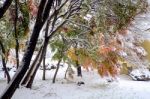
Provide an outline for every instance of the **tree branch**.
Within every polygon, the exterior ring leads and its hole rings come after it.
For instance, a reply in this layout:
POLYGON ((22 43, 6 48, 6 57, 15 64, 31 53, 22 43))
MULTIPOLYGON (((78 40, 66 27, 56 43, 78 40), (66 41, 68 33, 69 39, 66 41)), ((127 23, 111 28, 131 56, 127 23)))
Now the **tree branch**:
POLYGON ((0 8, 0 19, 1 19, 11 4, 13 0, 6 0, 4 3, 3 7, 0 8))

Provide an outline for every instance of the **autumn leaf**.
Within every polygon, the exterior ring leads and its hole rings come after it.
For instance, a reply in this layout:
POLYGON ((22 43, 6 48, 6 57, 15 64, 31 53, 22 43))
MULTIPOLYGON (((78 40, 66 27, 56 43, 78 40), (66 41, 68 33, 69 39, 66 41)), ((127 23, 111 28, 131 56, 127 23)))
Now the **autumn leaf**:
POLYGON ((33 0, 29 0, 28 4, 30 13, 32 17, 36 17, 38 10, 38 8, 35 4, 33 0))

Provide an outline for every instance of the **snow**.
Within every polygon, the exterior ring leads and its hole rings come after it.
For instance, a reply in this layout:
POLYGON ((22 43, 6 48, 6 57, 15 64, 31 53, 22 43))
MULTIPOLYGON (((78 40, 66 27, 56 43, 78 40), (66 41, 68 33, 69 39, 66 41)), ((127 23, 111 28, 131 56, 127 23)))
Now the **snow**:
POLYGON ((84 17, 84 19, 89 21, 92 17, 92 15, 88 14, 84 17))
MULTIPOLYGON (((43 71, 39 70, 33 85, 32 89, 28 89, 22 86, 18 89, 17 90, 12 98, 13 99, 149 99, 150 95, 150 83, 149 81, 145 82, 139 81, 132 81, 128 76, 124 75, 122 75, 120 76, 118 81, 110 82, 112 83, 107 82, 107 80, 101 78, 96 71, 88 71, 84 70, 83 72, 83 76, 82 78, 76 77, 76 74, 74 74, 74 79, 69 79, 67 80, 63 79, 64 75, 65 67, 61 67, 55 84, 52 84, 52 77, 54 73, 55 70, 48 71, 46 72, 47 76, 46 75, 47 80, 45 81, 43 81, 41 80, 42 72, 43 71), (85 84, 78 86, 77 83, 79 81, 84 81, 85 84)), ((0 79, 0 92, 1 94, 6 85, 5 79, 0 79)))
POLYGON ((119 52, 119 54, 120 56, 125 57, 127 56, 127 53, 122 50, 119 52))
MULTIPOLYGON (((106 78, 102 78, 98 75, 97 71, 88 71, 84 70, 83 73, 83 77, 81 78, 76 76, 76 72, 74 75, 74 79, 68 78, 69 79, 64 79, 65 69, 66 71, 66 66, 62 67, 60 67, 60 71, 58 72, 58 76, 55 84, 52 84, 52 78, 54 74, 55 70, 47 70, 46 73, 46 78, 48 78, 44 81, 41 80, 42 76, 42 70, 38 70, 36 77, 34 81, 33 86, 30 90, 22 86, 16 90, 15 94, 13 95, 12 99, 150 99, 150 81, 134 81, 131 79, 137 79, 135 78, 130 78, 129 76, 125 75, 120 75, 116 81, 111 82, 107 82, 106 78), (82 81, 86 84, 84 84, 80 86, 77 85, 78 81, 82 81)), ((130 28, 131 31, 135 31, 138 34, 142 36, 146 39, 150 39, 150 30, 149 32, 150 24, 150 10, 148 12, 137 16, 135 20, 130 28)), ((146 52, 140 47, 135 47, 132 43, 134 40, 133 35, 130 34, 125 37, 120 37, 122 38, 120 39, 125 38, 124 41, 128 41, 123 46, 125 45, 130 48, 132 49, 133 48, 139 53, 146 55, 146 52)), ((138 76, 145 75, 147 76, 145 77, 150 77, 150 73, 149 70, 143 69, 136 69, 132 71, 130 75, 138 76)), ((1 94, 7 85, 6 82, 6 78, 3 77, 4 73, 0 70, 0 94, 1 94)), ((52 65, 52 64, 56 65, 56 62, 51 62, 50 59, 52 58, 50 58, 46 60, 46 64, 52 65), (47 62, 50 61, 51 63, 47 62)), ((10 72, 11 77, 14 75, 15 71, 14 67, 10 72)), ((127 56, 126 52, 123 51, 119 53, 123 56, 127 56)), ((90 21, 91 17, 92 16, 88 15, 84 18, 90 21)), ((51 52, 48 52, 47 55, 51 55, 51 52)), ((13 64, 8 64, 9 67, 13 64)), ((149 2, 150 4, 150 0, 148 0, 149 2)), ((32 28, 33 26, 29 27, 32 28)))
POLYGON ((139 53, 144 56, 148 55, 147 54, 147 53, 143 47, 136 47, 133 49, 135 49, 137 53, 139 53))
POLYGON ((139 68, 141 69, 136 69, 131 72, 130 75, 134 80, 139 80, 137 79, 144 80, 144 79, 147 80, 145 79, 149 80, 150 78, 150 71, 147 69, 143 69, 139 68))
MULTIPOLYGON (((143 13, 138 15, 134 18, 134 22, 133 20, 131 27, 130 25, 130 30, 135 32, 139 35, 143 37, 145 38, 143 39, 150 39, 150 6, 149 6, 146 12, 147 13, 143 13)), ((150 5, 150 0, 147 0, 149 5, 150 5)))
MULTIPOLYGON (((22 86, 20 86, 19 90, 18 88, 12 98, 13 99, 149 99, 150 95, 150 82, 148 81, 133 81, 130 77, 126 75, 122 75, 115 81, 111 82, 107 82, 107 78, 101 78, 98 74, 96 70, 87 72, 89 71, 84 70, 83 73, 83 77, 81 78, 76 76, 76 70, 74 75, 74 79, 68 78, 69 79, 64 79, 64 75, 67 67, 66 64, 64 67, 60 66, 60 71, 58 71, 58 75, 55 84, 52 84, 52 78, 54 74, 55 70, 56 69, 48 70, 46 72, 46 80, 44 81, 41 80, 42 76, 42 70, 38 70, 37 74, 34 81, 33 86, 30 90, 22 86), (80 86, 76 85, 79 81, 83 81, 85 83, 80 86)), ((4 75, 2 71, 0 71, 0 94, 1 94, 7 85, 6 82, 6 78, 3 77, 4 75)), ((48 66, 55 65, 58 63, 55 61, 51 61, 51 58, 47 58, 45 63, 50 65, 48 66)), ((10 73, 11 77, 15 72, 15 68, 11 69, 10 73)), ((124 52, 119 53, 125 56, 128 55, 124 52)), ((139 71, 138 74, 135 70, 135 74, 140 75, 139 71)), ((35 57, 37 53, 35 53, 33 57, 35 57)), ((51 51, 46 54, 51 54, 51 51)), ((142 50, 138 52, 142 52, 144 50, 142 50)), ((7 65, 11 66, 11 63, 7 65)), ((146 73, 148 74, 148 70, 146 73)))

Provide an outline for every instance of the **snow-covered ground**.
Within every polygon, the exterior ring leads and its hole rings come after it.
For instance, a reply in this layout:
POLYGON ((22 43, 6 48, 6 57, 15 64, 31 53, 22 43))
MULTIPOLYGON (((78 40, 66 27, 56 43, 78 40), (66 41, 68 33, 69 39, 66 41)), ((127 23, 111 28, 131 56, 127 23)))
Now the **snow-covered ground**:
MULTIPOLYGON (((150 81, 134 81, 129 77, 126 75, 120 75, 118 81, 111 82, 107 82, 106 80, 101 78, 96 71, 91 71, 87 72, 85 69, 83 72, 83 77, 81 78, 77 78, 75 73, 74 79, 65 80, 64 78, 64 74, 66 69, 65 67, 61 67, 55 84, 52 84, 52 78, 54 74, 54 70, 47 71, 46 76, 47 80, 43 81, 41 80, 42 76, 42 70, 39 70, 34 81, 32 89, 28 89, 22 86, 18 89, 17 90, 12 98, 13 99, 150 99, 150 81), (83 81, 85 84, 78 86, 77 83, 79 81, 83 81)), ((150 10, 147 11, 147 12, 137 16, 134 21, 132 27, 131 25, 130 30, 134 31, 140 35, 141 35, 146 39, 150 39, 150 10)), ((3 74, 0 70, 0 94, 1 94, 7 85, 6 83, 6 79, 3 78, 3 74)), ((13 75, 15 71, 11 70, 11 75, 13 75)), ((149 2, 150 4, 150 0, 148 0, 149 2)))
MULTIPOLYGON (((23 87, 20 87, 15 93, 12 99, 149 99, 150 95, 150 83, 149 81, 145 82, 141 81, 134 81, 126 75, 122 75, 120 76, 118 81, 111 82, 111 83, 106 81, 105 79, 100 78, 100 77, 96 71, 90 71, 88 72, 84 70, 83 73, 83 77, 81 78, 77 78, 75 75, 75 78, 71 80, 72 79, 68 80, 63 79, 64 75, 65 68, 63 67, 62 66, 55 84, 52 84, 52 82, 51 77, 52 77, 55 70, 53 70, 47 71, 47 79, 48 80, 44 81, 41 80, 42 72, 43 71, 39 70, 33 85, 32 89, 28 89, 23 87), (85 84, 78 86, 77 83, 79 81, 84 81, 85 84)), ((5 88, 6 84, 5 80, 0 79, 0 94, 5 88)))

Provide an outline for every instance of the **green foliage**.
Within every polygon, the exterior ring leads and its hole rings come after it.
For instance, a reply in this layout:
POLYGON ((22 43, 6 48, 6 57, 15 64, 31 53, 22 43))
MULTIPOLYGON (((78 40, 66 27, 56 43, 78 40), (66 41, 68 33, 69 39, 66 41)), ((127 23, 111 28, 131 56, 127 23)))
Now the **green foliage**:
POLYGON ((129 0, 102 0, 100 4, 99 5, 98 4, 99 8, 95 10, 97 10, 96 15, 96 20, 98 31, 100 31, 104 33, 110 33, 114 32, 114 34, 117 30, 127 27, 134 18, 136 14, 137 15, 140 12, 144 11, 146 9, 147 5, 147 4, 146 0, 139 0, 135 1, 129 0))
POLYGON ((20 13, 21 11, 22 16, 20 18, 18 23, 19 23, 18 27, 18 31, 19 37, 20 39, 26 37, 28 33, 27 34, 29 27, 28 28, 29 22, 29 11, 28 7, 26 3, 19 3, 20 13))
POLYGON ((53 52, 57 50, 62 50, 60 49, 65 47, 65 46, 61 40, 57 39, 55 40, 50 41, 53 43, 50 43, 50 45, 52 49, 53 52))
MULTIPOLYGON (((14 5, 12 4, 8 11, 6 13, 3 18, 0 19, 0 39, 2 42, 6 51, 6 52, 12 48, 14 48, 16 45, 15 41, 14 24, 14 19, 15 17, 14 10, 15 12, 14 5)), ((20 3, 19 1, 18 12, 18 16, 17 29, 18 39, 20 43, 23 39, 25 39, 27 34, 29 30, 28 30, 29 28, 28 27, 30 19, 29 18, 29 14, 28 7, 26 3, 20 3)))
POLYGON ((67 36, 70 37, 74 37, 80 32, 74 31, 76 30, 72 30, 68 32, 67 31, 67 36))
POLYGON ((117 23, 117 29, 121 29, 123 27, 127 26, 128 24, 134 17, 137 13, 138 8, 139 9, 142 10, 142 8, 139 8, 140 4, 138 3, 133 3, 131 2, 133 1, 129 0, 123 3, 116 2, 113 7, 113 11, 114 13, 118 18, 118 23, 117 21, 118 25, 117 23))
POLYGON ((7 19, 5 18, 7 17, 2 17, 4 18, 0 19, 0 39, 5 46, 4 46, 6 50, 7 50, 12 47, 14 47, 15 44, 14 41, 13 37, 11 33, 12 33, 12 25, 11 25, 9 20, 7 19))
POLYGON ((62 36, 58 34, 56 34, 50 42, 50 46, 53 53, 54 51, 54 54, 52 58, 54 60, 58 60, 62 59, 63 61, 67 60, 68 57, 65 55, 65 51, 67 47, 67 46, 64 42, 62 36))
POLYGON ((22 12, 23 16, 23 20, 22 24, 23 22, 23 27, 26 28, 28 27, 29 21, 29 11, 28 7, 26 3, 20 3, 20 11, 22 12))

